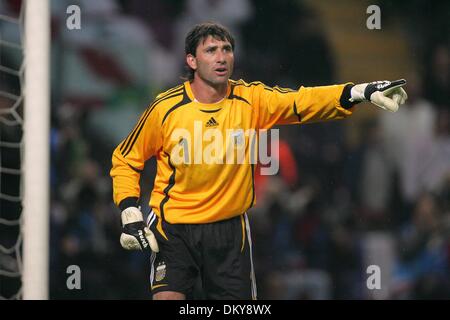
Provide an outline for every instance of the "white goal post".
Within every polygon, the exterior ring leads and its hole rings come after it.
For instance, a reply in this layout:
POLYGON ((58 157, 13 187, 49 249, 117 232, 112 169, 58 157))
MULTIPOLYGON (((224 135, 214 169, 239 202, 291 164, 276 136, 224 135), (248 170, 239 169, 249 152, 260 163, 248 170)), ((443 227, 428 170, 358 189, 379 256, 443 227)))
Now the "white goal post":
POLYGON ((23 185, 23 223, 22 227, 23 241, 23 264, 22 285, 23 299, 48 299, 49 283, 49 200, 50 196, 49 187, 49 155, 50 97, 49 75, 50 71, 50 15, 49 0, 25 0, 25 9, 24 55, 25 61, 24 116, 23 185))

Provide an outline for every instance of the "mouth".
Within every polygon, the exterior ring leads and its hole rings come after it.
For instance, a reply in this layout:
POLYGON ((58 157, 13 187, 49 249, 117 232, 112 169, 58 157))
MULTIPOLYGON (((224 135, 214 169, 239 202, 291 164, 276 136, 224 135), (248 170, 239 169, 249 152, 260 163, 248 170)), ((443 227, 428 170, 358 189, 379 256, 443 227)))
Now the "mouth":
POLYGON ((226 67, 221 67, 217 68, 214 70, 217 75, 219 76, 223 76, 227 75, 227 71, 228 71, 226 67))

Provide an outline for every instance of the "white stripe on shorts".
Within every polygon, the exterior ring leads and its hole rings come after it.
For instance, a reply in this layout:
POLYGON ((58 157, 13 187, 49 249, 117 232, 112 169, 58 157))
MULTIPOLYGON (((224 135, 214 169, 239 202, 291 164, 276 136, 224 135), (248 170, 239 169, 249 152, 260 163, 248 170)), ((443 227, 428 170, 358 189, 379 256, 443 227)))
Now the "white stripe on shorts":
POLYGON ((156 218, 156 214, 152 211, 151 211, 147 219, 147 226, 150 227, 153 223, 156 218))
POLYGON ((153 286, 154 276, 154 264, 156 257, 156 253, 152 251, 151 256, 151 260, 150 258, 151 263, 151 267, 150 280, 150 284, 151 288, 153 286))
POLYGON ((255 275, 254 270, 252 249, 252 245, 250 227, 247 215, 247 213, 244 214, 245 220, 247 235, 247 237, 249 245, 250 252, 251 272, 251 281, 252 289, 251 287, 252 294, 252 298, 253 300, 257 300, 257 292, 255 275))

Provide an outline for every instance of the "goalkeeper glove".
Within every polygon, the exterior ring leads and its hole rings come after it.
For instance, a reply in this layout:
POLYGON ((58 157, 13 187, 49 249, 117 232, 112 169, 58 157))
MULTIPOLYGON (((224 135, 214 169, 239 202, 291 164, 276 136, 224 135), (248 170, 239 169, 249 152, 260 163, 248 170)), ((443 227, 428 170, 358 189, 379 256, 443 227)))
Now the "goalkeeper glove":
POLYGON ((134 207, 128 207, 122 211, 121 215, 122 227, 122 233, 120 237, 120 242, 123 248, 129 250, 144 250, 149 248, 155 252, 159 252, 158 244, 154 235, 152 231, 144 224, 142 212, 138 208, 134 207))
POLYGON ((392 112, 396 112, 401 104, 404 104, 408 96, 402 86, 406 84, 406 80, 401 79, 394 81, 378 81, 354 85, 351 89, 351 96, 350 101, 353 102, 369 101, 379 107, 392 112))

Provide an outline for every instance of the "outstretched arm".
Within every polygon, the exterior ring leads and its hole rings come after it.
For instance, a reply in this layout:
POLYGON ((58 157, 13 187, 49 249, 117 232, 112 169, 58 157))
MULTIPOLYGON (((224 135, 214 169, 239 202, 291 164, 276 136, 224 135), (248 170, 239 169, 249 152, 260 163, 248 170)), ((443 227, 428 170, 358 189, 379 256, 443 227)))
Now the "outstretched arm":
POLYGON ((369 101, 379 107, 389 111, 394 112, 398 110, 399 105, 404 103, 407 98, 407 94, 402 87, 407 81, 403 80, 391 81, 379 81, 370 83, 356 84, 350 83, 338 85, 310 87, 301 87, 297 90, 279 88, 277 87, 271 88, 260 83, 254 86, 253 96, 257 106, 256 110, 259 127, 267 129, 275 125, 285 124, 306 123, 322 121, 342 119, 352 114, 354 105, 363 101, 369 101))

